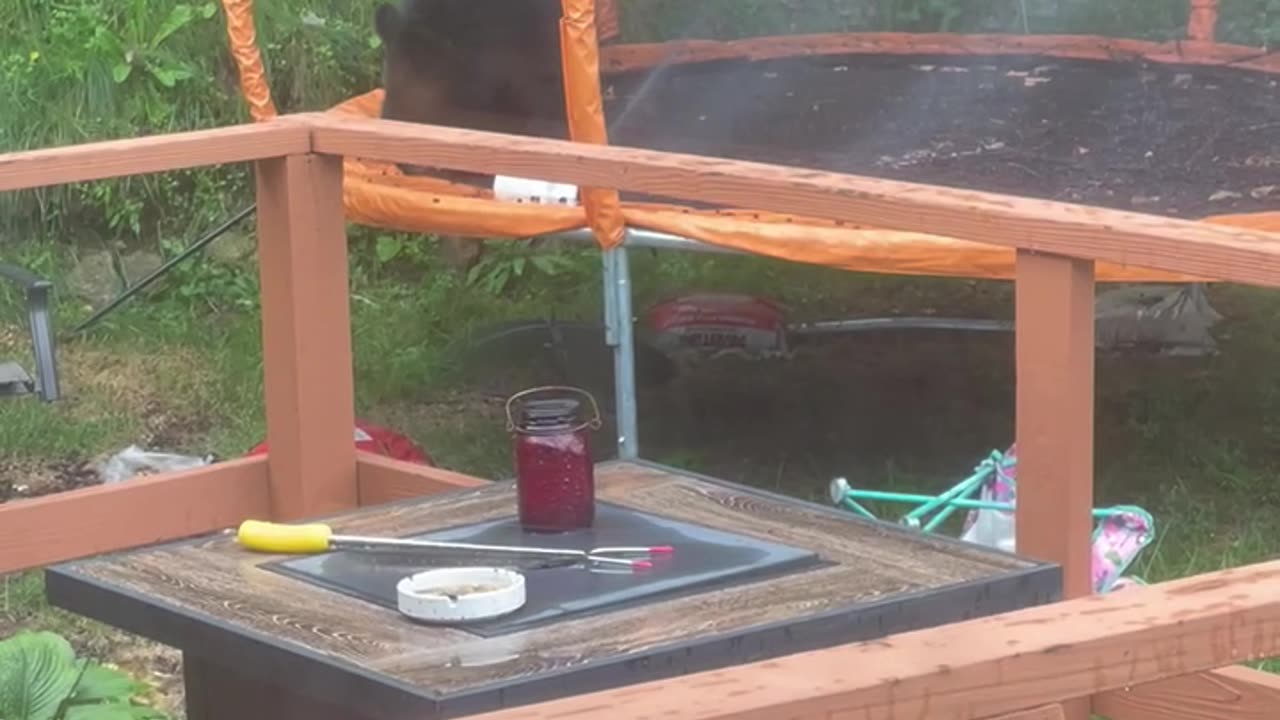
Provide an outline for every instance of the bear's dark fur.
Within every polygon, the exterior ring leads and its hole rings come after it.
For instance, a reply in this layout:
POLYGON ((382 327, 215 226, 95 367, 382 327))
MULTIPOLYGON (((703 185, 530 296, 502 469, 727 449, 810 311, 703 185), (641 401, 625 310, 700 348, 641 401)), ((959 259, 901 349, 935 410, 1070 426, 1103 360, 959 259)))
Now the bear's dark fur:
MULTIPOLYGON (((384 48, 383 84, 385 92, 382 117, 387 119, 523 135, 562 138, 568 137, 560 54, 559 22, 561 15, 560 0, 401 0, 400 5, 382 4, 375 12, 375 26, 384 48)), ((492 176, 450 172, 429 172, 455 180, 488 185, 492 176)), ((405 172, 428 172, 406 167, 405 172)))

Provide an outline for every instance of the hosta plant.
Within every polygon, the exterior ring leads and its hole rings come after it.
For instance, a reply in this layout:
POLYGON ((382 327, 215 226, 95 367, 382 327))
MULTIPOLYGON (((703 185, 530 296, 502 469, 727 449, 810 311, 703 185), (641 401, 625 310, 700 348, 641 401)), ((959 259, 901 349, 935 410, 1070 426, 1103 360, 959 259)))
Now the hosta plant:
POLYGON ((166 715, 133 702, 135 697, 146 687, 121 671, 76 656, 74 650, 64 638, 53 632, 21 632, 0 642, 0 720, 163 720, 166 715))

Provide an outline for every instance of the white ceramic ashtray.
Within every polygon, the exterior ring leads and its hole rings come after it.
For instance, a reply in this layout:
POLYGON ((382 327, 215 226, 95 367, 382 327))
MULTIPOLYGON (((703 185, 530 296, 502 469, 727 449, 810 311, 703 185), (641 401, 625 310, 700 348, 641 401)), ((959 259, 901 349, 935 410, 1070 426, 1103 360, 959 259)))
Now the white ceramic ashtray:
POLYGON ((437 623, 467 622, 493 618, 514 612, 524 605, 526 598, 526 578, 517 571, 493 567, 463 567, 438 569, 422 572, 401 579, 397 585, 398 607, 403 614, 418 620, 437 623))

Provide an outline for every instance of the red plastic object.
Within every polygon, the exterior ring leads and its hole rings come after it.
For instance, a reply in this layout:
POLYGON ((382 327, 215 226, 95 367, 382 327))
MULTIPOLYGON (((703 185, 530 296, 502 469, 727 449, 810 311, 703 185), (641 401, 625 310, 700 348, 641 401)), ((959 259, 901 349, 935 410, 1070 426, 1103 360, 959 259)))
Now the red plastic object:
POLYGON ((655 344, 667 353, 695 352, 712 354, 733 351, 754 355, 766 355, 785 351, 787 346, 785 314, 780 306, 767 299, 743 295, 706 293, 676 297, 653 306, 647 313, 647 322, 655 344))
MULTIPOLYGON (((407 437, 391 429, 375 424, 357 420, 353 438, 357 449, 398 460, 430 466, 434 466, 434 462, 426 452, 407 437)), ((249 456, 268 453, 268 443, 264 441, 247 452, 249 456)))

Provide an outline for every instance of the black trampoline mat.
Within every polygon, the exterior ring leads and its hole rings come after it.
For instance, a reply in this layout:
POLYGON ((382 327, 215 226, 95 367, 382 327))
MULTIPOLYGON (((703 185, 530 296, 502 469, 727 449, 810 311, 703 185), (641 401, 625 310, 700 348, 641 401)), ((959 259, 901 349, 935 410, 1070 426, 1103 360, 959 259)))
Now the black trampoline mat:
POLYGON ((410 536, 414 538, 503 545, 586 549, 609 546, 674 545, 674 554, 654 557, 654 568, 644 571, 619 570, 517 558, 452 554, 428 557, 418 554, 339 551, 267 563, 261 567, 397 611, 395 586, 402 577, 431 568, 471 565, 491 565, 518 568, 526 574, 526 606, 501 618, 456 625, 482 637, 493 637, 633 604, 717 589, 825 564, 815 552, 775 543, 605 503, 598 503, 595 526, 588 530, 556 534, 524 533, 515 516, 410 536))

